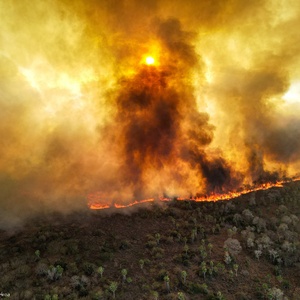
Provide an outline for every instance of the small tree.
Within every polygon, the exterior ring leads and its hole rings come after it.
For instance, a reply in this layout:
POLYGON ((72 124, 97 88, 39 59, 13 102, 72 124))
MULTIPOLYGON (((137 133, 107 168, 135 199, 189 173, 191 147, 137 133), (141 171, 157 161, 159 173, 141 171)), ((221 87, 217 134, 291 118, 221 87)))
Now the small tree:
POLYGON ((141 260, 140 258, 139 263, 141 270, 143 270, 143 269, 145 262, 142 258, 141 260))
POLYGON ((201 271, 203 275, 203 276, 205 280, 207 269, 206 264, 207 263, 203 262, 201 264, 201 271))
POLYGON ((154 300, 158 300, 159 295, 157 291, 153 291, 152 294, 152 295, 154 299, 154 300))
POLYGON ((127 269, 122 269, 121 273, 122 275, 122 280, 124 284, 126 281, 126 277, 128 272, 127 269))
POLYGON ((186 283, 187 273, 187 272, 183 270, 182 272, 181 270, 181 275, 182 283, 185 284, 186 283))
POLYGON ((207 247, 208 247, 208 251, 210 256, 211 256, 212 248, 213 250, 213 246, 210 242, 207 247))
POLYGON ((185 300, 185 296, 184 296, 183 292, 178 292, 178 300, 185 300))
POLYGON ((113 299, 115 299, 115 293, 118 287, 118 283, 116 282, 111 282, 110 286, 109 287, 109 288, 113 295, 113 299))
POLYGON ((202 260, 205 260, 206 256, 207 258, 207 253, 208 252, 204 251, 202 253, 201 251, 201 256, 202 260))
POLYGON ((191 238, 192 244, 195 240, 197 235, 197 233, 196 229, 193 229, 191 233, 191 238))
POLYGON ((226 264, 230 264, 232 261, 232 259, 228 252, 229 251, 225 251, 224 257, 224 261, 226 264))
POLYGON ((167 292, 170 292, 170 286, 169 282, 170 282, 169 276, 165 276, 164 279, 166 286, 167 292))
POLYGON ((262 255, 262 251, 259 249, 254 251, 255 256, 257 259, 258 261, 261 255, 262 255))
POLYGON ((273 264, 279 256, 277 251, 273 249, 270 249, 269 251, 270 259, 272 260, 273 264))
POLYGON ((62 276, 63 272, 64 269, 59 265, 58 264, 55 268, 52 264, 47 271, 47 275, 49 279, 54 281, 55 280, 59 279, 62 276))
POLYGON ((161 237, 159 233, 156 233, 155 236, 156 241, 157 245, 159 245, 160 239, 161 237))
POLYGON ((184 249, 186 256, 188 253, 189 247, 186 243, 183 248, 183 251, 184 249))
POLYGON ((237 277, 238 268, 239 268, 238 264, 234 264, 233 266, 234 272, 235 270, 235 274, 237 277))
POLYGON ((104 267, 100 266, 97 270, 97 272, 100 276, 101 279, 103 276, 104 271, 104 267))
POLYGON ((36 250, 35 252, 36 260, 40 260, 40 250, 36 250))
POLYGON ((104 294, 103 290, 99 290, 93 294, 92 299, 95 300, 100 300, 104 299, 104 294))
POLYGON ((57 279, 61 277, 63 273, 64 269, 59 265, 57 265, 56 268, 56 275, 57 279))
POLYGON ((221 292, 219 290, 217 293, 217 297, 215 297, 219 300, 225 300, 225 298, 221 292))

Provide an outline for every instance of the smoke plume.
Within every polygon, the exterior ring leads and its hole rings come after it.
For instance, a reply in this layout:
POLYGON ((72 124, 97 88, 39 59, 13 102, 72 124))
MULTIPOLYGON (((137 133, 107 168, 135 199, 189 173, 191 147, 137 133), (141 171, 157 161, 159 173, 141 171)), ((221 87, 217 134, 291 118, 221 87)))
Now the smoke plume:
POLYGON ((99 201, 109 204, 115 201, 126 203, 132 201, 161 195, 178 196, 227 192, 255 182, 273 181, 283 176, 297 175, 300 164, 300 51, 299 28, 300 8, 293 0, 233 1, 145 1, 129 0, 45 1, 13 0, 0 3, 0 205, 1 228, 20 222, 26 217, 44 211, 58 210, 66 212, 85 207, 88 194, 100 194, 99 201), (147 65, 145 59, 149 55, 155 60, 154 65, 147 65))

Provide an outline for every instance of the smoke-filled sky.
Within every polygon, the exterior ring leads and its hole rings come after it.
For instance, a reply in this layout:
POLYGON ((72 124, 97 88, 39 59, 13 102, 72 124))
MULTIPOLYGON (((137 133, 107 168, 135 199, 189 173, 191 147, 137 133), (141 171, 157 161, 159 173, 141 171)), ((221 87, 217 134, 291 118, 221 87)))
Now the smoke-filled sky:
POLYGON ((300 5, 298 0, 255 0, 246 2, 241 0, 189 1, 87 0, 74 1, 63 0, 0 0, 0 209, 1 225, 18 222, 24 216, 43 210, 73 210, 85 204, 87 194, 101 193, 104 202, 118 201, 125 202, 165 194, 171 196, 234 190, 245 184, 274 179, 281 176, 293 176, 298 173, 300 164, 300 5), (155 58, 155 65, 149 66, 144 63, 147 56, 155 58))

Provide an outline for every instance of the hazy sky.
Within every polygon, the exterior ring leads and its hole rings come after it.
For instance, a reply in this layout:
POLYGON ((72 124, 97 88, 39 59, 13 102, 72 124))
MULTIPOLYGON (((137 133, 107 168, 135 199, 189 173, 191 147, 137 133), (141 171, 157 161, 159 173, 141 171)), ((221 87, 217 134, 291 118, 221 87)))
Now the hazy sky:
POLYGON ((85 205, 87 194, 98 192, 103 193, 103 201, 109 202, 118 199, 124 202, 140 197, 151 197, 163 194, 178 195, 233 189, 243 184, 284 175, 293 176, 298 172, 300 164, 300 3, 296 0, 255 0, 246 2, 241 0, 190 1, 86 0, 79 1, 57 0, 0 0, 0 211, 1 223, 16 222, 25 215, 47 209, 71 210, 85 205), (144 65, 146 55, 153 56, 156 65, 149 67, 144 65))

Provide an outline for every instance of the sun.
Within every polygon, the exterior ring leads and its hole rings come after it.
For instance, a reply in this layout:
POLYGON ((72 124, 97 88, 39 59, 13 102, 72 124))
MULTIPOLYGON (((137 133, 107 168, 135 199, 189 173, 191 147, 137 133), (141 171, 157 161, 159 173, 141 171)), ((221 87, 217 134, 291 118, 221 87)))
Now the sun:
POLYGON ((155 59, 151 56, 147 56, 145 59, 145 63, 148 65, 154 65, 155 63, 155 59))

